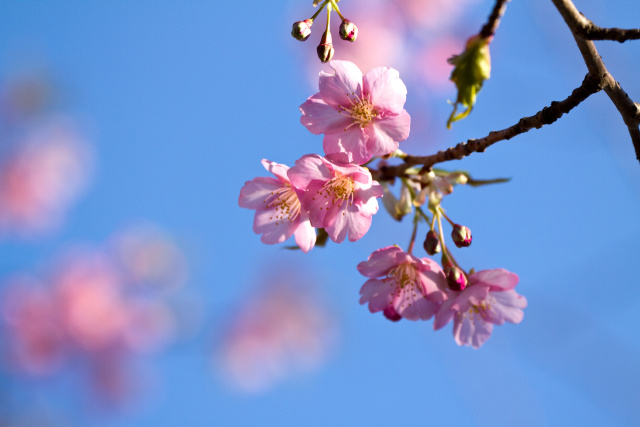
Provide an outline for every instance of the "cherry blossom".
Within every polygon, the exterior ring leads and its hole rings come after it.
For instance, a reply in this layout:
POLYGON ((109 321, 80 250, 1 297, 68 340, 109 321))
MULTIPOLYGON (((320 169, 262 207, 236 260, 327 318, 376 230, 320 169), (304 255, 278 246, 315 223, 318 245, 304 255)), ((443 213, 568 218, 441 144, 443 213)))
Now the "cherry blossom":
POLYGON ((319 91, 299 107, 302 114, 300 121, 313 134, 324 134, 323 147, 327 158, 333 162, 363 164, 375 156, 382 156, 390 153, 398 148, 398 142, 404 140, 409 136, 410 116, 403 108, 407 92, 406 87, 400 78, 397 70, 386 67, 379 67, 371 70, 363 77, 359 68, 353 62, 336 60, 329 63, 335 74, 320 72, 319 91))
POLYGON ((30 128, 28 134, 17 141, 8 151, 0 163, 0 232, 10 231, 24 233, 35 233, 50 230, 60 223, 66 211, 84 189, 89 173, 91 158, 88 145, 81 137, 70 120, 58 119, 30 128))
POLYGON ((452 318, 454 321, 453 334, 458 345, 465 345, 479 348, 490 336, 494 325, 501 325, 506 321, 516 324, 521 322, 524 314, 523 310, 527 305, 527 300, 513 289, 519 281, 518 275, 503 269, 493 269, 476 272, 470 275, 469 284, 462 292, 449 291, 449 298, 443 302, 436 315, 434 326, 435 330, 442 329, 452 318))
POLYGON ((338 165, 316 154, 306 155, 296 161, 295 166, 289 169, 288 175, 291 182, 296 188, 305 188, 301 201, 303 210, 307 212, 312 226, 325 229, 330 237, 334 242, 341 243, 348 234, 349 241, 355 241, 361 238, 369 230, 373 216, 378 210, 377 198, 381 197, 383 193, 381 185, 377 181, 373 181, 369 171, 357 165, 338 165))
MULTIPOLYGON (((282 284, 260 284, 265 288, 252 291, 251 298, 244 298, 241 307, 223 323, 229 327, 224 334, 216 359, 220 373, 229 385, 241 391, 255 393, 267 390, 285 378, 317 370, 325 361, 330 354, 336 341, 337 329, 335 318, 319 296, 309 290, 308 279, 305 279, 305 289, 288 283, 282 284)), ((284 277, 290 278, 296 274, 290 269, 284 277)))
POLYGON ((303 252, 307 253, 314 247, 316 239, 316 233, 309 221, 308 213, 301 208, 300 197, 304 188, 293 185, 287 176, 289 167, 265 159, 261 161, 265 168, 277 178, 263 177, 258 177, 246 182, 241 190, 239 198, 239 206, 245 208, 256 210, 253 228, 255 233, 262 234, 261 239, 262 243, 271 244, 280 243, 288 239, 291 235, 295 235, 295 241, 303 252))
POLYGON ((428 258, 418 258, 402 250, 396 246, 390 246, 378 250, 371 254, 368 260, 357 264, 358 271, 365 276, 370 278, 362 287, 360 291, 361 296, 360 304, 369 303, 369 310, 373 313, 380 311, 391 320, 400 320, 400 316, 409 320, 428 320, 437 312, 439 303, 446 299, 446 280, 440 265, 428 258))

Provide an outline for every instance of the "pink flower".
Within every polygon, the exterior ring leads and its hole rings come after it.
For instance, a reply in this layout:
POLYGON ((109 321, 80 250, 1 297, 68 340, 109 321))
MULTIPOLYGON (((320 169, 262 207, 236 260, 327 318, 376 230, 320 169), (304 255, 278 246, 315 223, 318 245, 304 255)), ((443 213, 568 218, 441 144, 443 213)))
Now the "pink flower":
POLYGON ((303 210, 307 212, 312 226, 325 229, 330 237, 334 242, 341 243, 348 234, 349 241, 355 241, 361 238, 370 228, 372 217, 378 210, 378 204, 376 199, 382 196, 382 188, 377 181, 373 181, 369 171, 357 165, 337 165, 318 155, 306 155, 296 161, 295 166, 290 169, 288 175, 291 182, 296 188, 305 189, 304 194, 301 199, 303 210))
POLYGON ((449 291, 449 297, 441 306, 436 315, 434 326, 435 331, 442 328, 453 318, 454 322, 453 334, 458 345, 467 345, 478 349, 490 336, 494 325, 500 325, 507 321, 513 323, 520 323, 524 314, 522 310, 527 306, 526 298, 516 293, 513 289, 519 281, 518 275, 503 269, 493 269, 478 272, 470 275, 468 286, 461 292, 449 291))
POLYGON ((398 148, 398 142, 404 140, 409 136, 410 116, 403 108, 406 98, 407 90, 395 69, 384 67, 374 68, 363 77, 358 67, 349 61, 330 61, 330 66, 335 70, 334 74, 320 72, 319 91, 300 106, 302 124, 313 134, 325 134, 323 144, 326 157, 335 162, 362 164, 370 160, 372 156, 382 156, 390 153, 398 148))
MULTIPOLYGON (((335 317, 316 294, 308 293, 308 279, 305 280, 304 293, 301 287, 287 284, 272 285, 260 292, 253 292, 251 297, 243 299, 242 305, 225 323, 227 329, 220 344, 218 359, 220 372, 231 386, 248 393, 265 391, 286 378, 317 370, 331 353, 336 340, 337 328, 335 317)), ((284 280, 290 280, 293 271, 285 271, 284 280)))
POLYGON ((359 272, 370 279, 364 284, 360 291, 361 296, 360 304, 369 303, 369 310, 373 313, 380 311, 388 318, 393 321, 398 320, 402 317, 411 320, 427 320, 435 314, 438 308, 438 304, 446 299, 446 280, 440 265, 428 258, 418 258, 401 250, 396 246, 390 246, 378 250, 371 254, 368 260, 360 263, 357 267, 359 272))
POLYGON ((262 160, 263 166, 277 178, 257 177, 251 181, 247 181, 241 190, 239 198, 239 206, 245 208, 256 210, 253 229, 255 233, 262 234, 261 241, 267 244, 280 243, 288 239, 291 235, 295 235, 295 241, 304 253, 309 252, 315 244, 316 238, 315 230, 310 223, 307 213, 301 209, 301 205, 299 197, 302 193, 302 187, 293 187, 287 176, 288 166, 266 160, 262 160))

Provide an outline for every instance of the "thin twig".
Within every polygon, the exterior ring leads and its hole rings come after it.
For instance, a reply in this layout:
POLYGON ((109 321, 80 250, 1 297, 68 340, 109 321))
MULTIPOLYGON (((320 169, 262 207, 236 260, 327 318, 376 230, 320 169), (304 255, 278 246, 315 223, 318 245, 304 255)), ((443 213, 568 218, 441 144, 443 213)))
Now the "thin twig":
POLYGON ((496 3, 493 9, 491 14, 488 19, 487 23, 483 26, 479 34, 481 38, 488 38, 493 36, 498 27, 500 20, 504 13, 506 9, 506 4, 511 0, 496 0, 496 3))
POLYGON ((637 158, 640 162, 640 106, 630 99, 628 95, 608 71, 593 42, 582 37, 581 30, 585 22, 589 22, 577 9, 571 0, 552 0, 554 4, 560 13, 570 29, 590 74, 600 77, 602 81, 602 87, 618 110, 624 122, 627 126, 630 134, 637 158))
POLYGON ((469 139, 445 150, 432 155, 424 156, 417 156, 407 155, 404 159, 404 163, 397 166, 386 166, 376 170, 371 170, 373 178, 377 180, 387 180, 404 175, 407 169, 415 165, 422 165, 425 170, 438 163, 461 159, 475 152, 483 152, 490 146, 502 140, 508 140, 518 135, 526 132, 534 128, 538 129, 545 125, 551 124, 592 95, 602 89, 602 79, 589 74, 587 74, 581 85, 577 88, 564 100, 551 102, 550 106, 545 107, 534 115, 520 119, 517 124, 502 130, 490 132, 487 136, 479 139, 469 139))

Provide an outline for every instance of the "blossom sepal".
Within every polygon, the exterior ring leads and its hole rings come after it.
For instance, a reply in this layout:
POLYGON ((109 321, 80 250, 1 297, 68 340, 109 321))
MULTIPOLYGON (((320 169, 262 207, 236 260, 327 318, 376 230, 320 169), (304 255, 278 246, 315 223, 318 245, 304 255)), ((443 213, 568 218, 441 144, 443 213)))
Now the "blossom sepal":
POLYGON ((307 19, 305 20, 296 22, 293 24, 291 34, 296 40, 303 41, 307 40, 311 34, 311 27, 313 23, 313 19, 307 19))
POLYGON ((321 62, 325 63, 331 60, 333 56, 335 51, 332 42, 332 38, 330 33, 327 29, 323 34, 320 43, 317 47, 317 54, 321 62))
POLYGON ((471 232, 469 228, 463 225, 455 224, 451 233, 452 239, 458 248, 467 247, 471 245, 472 241, 472 236, 471 232))
POLYGON ((358 27, 352 22, 347 19, 343 19, 339 28, 339 34, 341 39, 346 41, 353 42, 356 40, 358 33, 358 27))

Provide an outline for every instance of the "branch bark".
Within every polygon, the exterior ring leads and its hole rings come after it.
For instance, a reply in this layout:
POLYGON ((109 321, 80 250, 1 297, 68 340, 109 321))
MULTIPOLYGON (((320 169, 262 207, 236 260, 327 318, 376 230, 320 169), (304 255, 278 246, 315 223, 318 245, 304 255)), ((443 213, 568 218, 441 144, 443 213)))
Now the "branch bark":
POLYGON ((511 0, 496 0, 496 3, 490 15, 486 24, 482 28, 479 34, 481 38, 485 38, 486 39, 492 37, 497 29, 501 18, 503 16, 506 9, 506 4, 511 0))
POLYGON ((590 22, 579 12, 571 0, 552 0, 554 4, 560 13, 570 29, 590 74, 601 78, 602 82, 602 87, 618 110, 629 131, 637 158, 640 162, 640 105, 631 100, 628 95, 608 71, 593 42, 589 40, 585 40, 582 35, 582 29, 586 23, 590 22))

